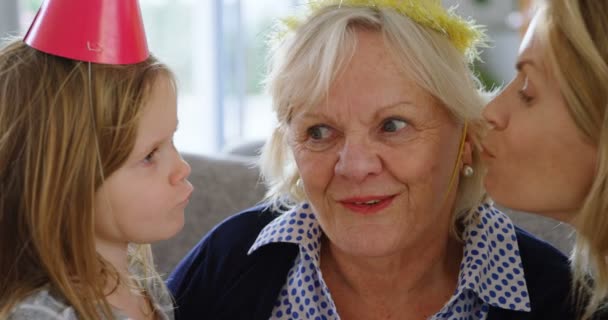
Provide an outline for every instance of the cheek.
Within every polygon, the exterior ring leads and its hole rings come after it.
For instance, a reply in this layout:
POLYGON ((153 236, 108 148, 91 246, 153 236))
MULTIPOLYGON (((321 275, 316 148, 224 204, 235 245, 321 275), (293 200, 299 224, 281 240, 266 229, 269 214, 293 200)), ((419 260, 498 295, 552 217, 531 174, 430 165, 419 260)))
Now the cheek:
POLYGON ((412 185, 429 182, 436 173, 441 169, 437 159, 431 158, 419 153, 415 157, 410 153, 404 156, 400 153, 395 154, 385 153, 385 163, 389 172, 399 180, 407 184, 412 185))
POLYGON ((141 221, 153 216, 155 212, 166 210, 175 200, 168 197, 168 190, 161 185, 157 179, 150 179, 142 175, 131 175, 119 181, 114 181, 110 190, 111 196, 111 204, 116 220, 126 223, 141 223, 141 221))
POLYGON ((117 195, 113 199, 113 218, 121 235, 130 241, 141 243, 156 241, 160 239, 164 239, 173 235, 182 228, 184 220, 183 209, 176 208, 176 199, 167 196, 167 189, 154 184, 148 184, 145 188, 137 189, 117 195))
MULTIPOLYGON (((560 149, 555 151, 554 159, 558 159, 559 162, 555 165, 556 169, 556 174, 560 174, 564 184, 571 186, 573 193, 578 194, 581 202, 582 202, 594 181, 597 174, 597 163, 598 149, 587 143, 580 136, 579 139, 573 139, 570 144, 559 145, 560 149)), ((576 138, 578 133, 572 133, 571 136, 576 138)))
POLYGON ((111 201, 106 195, 105 190, 103 191, 99 190, 96 194, 95 199, 95 210, 94 217, 95 229, 98 234, 103 234, 107 233, 115 227, 116 221, 115 216, 111 213, 113 212, 112 208, 111 201))
POLYGON ((162 210, 169 207, 169 205, 174 203, 176 200, 169 197, 167 188, 163 188, 157 184, 150 183, 138 188, 123 192, 123 193, 115 197, 116 203, 125 216, 141 216, 162 210))
POLYGON ((586 187, 587 193, 589 193, 592 186, 598 176, 598 168, 599 170, 598 161, 598 150, 594 147, 588 146, 587 152, 582 154, 587 154, 586 161, 587 163, 582 165, 586 165, 586 170, 584 167, 582 174, 586 179, 584 180, 584 184, 586 187))
POLYGON ((401 181, 407 184, 411 187, 422 186, 427 190, 432 189, 435 191, 446 187, 455 165, 458 145, 452 141, 454 137, 445 137, 441 139, 434 138, 426 140, 406 148, 404 147, 383 152, 386 165, 389 171, 401 181))
POLYGON ((295 149, 293 155, 301 178, 305 184, 307 193, 310 197, 314 197, 314 193, 326 189, 334 174, 336 157, 332 151, 318 152, 314 152, 304 149, 295 149))
POLYGON ((545 165, 547 161, 551 161, 554 156, 554 152, 551 147, 547 144, 550 133, 539 126, 539 122, 531 115, 515 113, 510 118, 508 127, 501 131, 493 131, 489 132, 485 142, 488 147, 495 155, 495 159, 488 159, 488 179, 498 179, 502 181, 495 181, 496 184, 505 184, 506 181, 517 180, 529 170, 532 174, 539 169, 537 164, 545 165))

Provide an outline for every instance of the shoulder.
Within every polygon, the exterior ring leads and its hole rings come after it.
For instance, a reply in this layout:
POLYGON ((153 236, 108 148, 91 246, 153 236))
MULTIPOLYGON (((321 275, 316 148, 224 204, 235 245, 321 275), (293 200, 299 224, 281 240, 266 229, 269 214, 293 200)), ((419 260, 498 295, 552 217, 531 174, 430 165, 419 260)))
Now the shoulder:
MULTIPOLYGON (((281 243, 267 245, 250 254, 248 252, 263 228, 280 215, 264 206, 257 206, 236 214, 218 225, 197 244, 183 259, 169 277, 167 283, 176 300, 177 307, 175 311, 178 319, 194 318, 205 315, 212 315, 217 319, 229 319, 228 314, 238 309, 253 314, 257 309, 272 306, 298 251, 298 246, 281 243)), ((249 319, 256 319, 250 315, 249 319)))
MULTIPOLYGON (((548 243, 536 237, 519 227, 515 228, 527 288, 530 299, 531 312, 518 315, 520 319, 575 319, 575 308, 571 294, 571 274, 569 260, 563 253, 548 243)), ((487 319, 494 319, 492 316, 487 319)))
POLYGON ((182 260, 178 265, 169 278, 168 284, 171 291, 175 291, 176 280, 184 275, 185 270, 191 272, 194 268, 212 262, 220 265, 223 273, 229 272, 233 268, 238 266, 233 263, 246 261, 249 259, 247 252, 254 242, 263 228, 269 223, 276 218, 279 214, 263 206, 256 206, 243 211, 228 218, 215 227, 198 242, 195 246, 182 260))
POLYGON ((64 300, 54 295, 47 289, 40 289, 26 298, 16 305, 8 316, 8 320, 22 320, 31 319, 54 320, 74 320, 78 319, 73 308, 65 303, 64 300))
POLYGON ((571 274, 570 269, 570 264, 568 258, 560 251, 548 243, 537 238, 521 228, 516 227, 516 232, 518 244, 527 281, 531 281, 533 285, 539 285, 548 286, 557 281, 560 284, 564 284, 569 288, 570 278, 571 274))
POLYGON ((264 205, 260 205, 245 210, 234 215, 226 219, 209 232, 209 233, 203 240, 207 238, 215 244, 232 247, 242 247, 252 245, 255 240, 263 228, 280 215, 280 213, 274 211, 270 208, 264 205), (234 237, 235 233, 240 236, 234 237))

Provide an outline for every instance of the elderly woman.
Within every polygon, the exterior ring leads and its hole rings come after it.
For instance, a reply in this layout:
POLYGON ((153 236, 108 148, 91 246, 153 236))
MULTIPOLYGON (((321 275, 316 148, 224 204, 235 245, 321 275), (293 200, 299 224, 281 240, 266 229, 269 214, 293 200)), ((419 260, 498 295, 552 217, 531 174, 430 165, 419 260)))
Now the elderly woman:
POLYGON ((286 20, 294 33, 278 43, 268 81, 279 123, 262 154, 261 165, 269 190, 268 204, 244 211, 218 226, 181 262, 168 281, 176 298, 178 319, 574 319, 568 298, 570 276, 567 260, 561 253, 514 226, 507 216, 482 201, 481 174, 477 144, 481 132, 479 118, 483 102, 468 67, 481 34, 469 23, 444 10, 438 1, 315 1, 306 21, 286 20))

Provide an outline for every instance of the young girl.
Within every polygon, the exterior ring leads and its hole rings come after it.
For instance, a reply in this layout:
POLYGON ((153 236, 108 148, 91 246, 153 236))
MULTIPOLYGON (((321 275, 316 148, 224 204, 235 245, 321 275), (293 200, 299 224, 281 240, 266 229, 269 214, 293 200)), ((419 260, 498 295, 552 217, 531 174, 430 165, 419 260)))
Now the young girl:
POLYGON ((153 265, 149 243, 171 237, 181 229, 184 222, 183 212, 193 188, 186 179, 190 170, 174 147, 172 139, 177 126, 176 94, 173 76, 166 66, 150 56, 139 62, 124 65, 88 63, 42 52, 16 39, 0 50, 0 253, 0 319, 173 319, 172 301, 153 265))

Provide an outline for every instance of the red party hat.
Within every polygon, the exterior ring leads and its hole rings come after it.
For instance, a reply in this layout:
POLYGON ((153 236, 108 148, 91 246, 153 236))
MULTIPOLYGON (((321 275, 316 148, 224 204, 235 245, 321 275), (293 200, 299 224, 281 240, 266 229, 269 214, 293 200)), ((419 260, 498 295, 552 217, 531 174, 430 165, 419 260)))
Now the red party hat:
POLYGON ((25 43, 36 49, 49 54, 82 61, 104 64, 133 64, 145 60, 149 55, 146 38, 139 6, 137 0, 45 0, 34 19, 24 39, 25 43))

